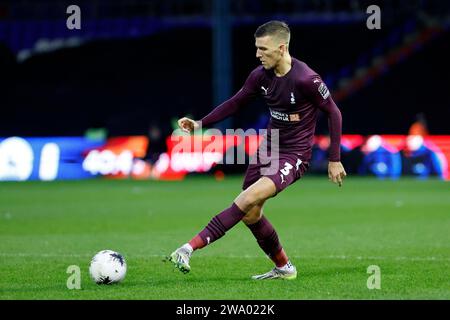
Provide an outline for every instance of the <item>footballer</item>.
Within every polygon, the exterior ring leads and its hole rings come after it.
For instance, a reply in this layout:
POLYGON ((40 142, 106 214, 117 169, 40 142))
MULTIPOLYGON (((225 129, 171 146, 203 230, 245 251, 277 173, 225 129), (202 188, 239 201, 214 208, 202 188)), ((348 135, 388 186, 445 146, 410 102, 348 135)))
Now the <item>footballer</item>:
POLYGON ((190 271, 190 261, 192 254, 224 236, 226 232, 242 220, 254 236, 259 246, 274 263, 273 269, 266 273, 252 276, 254 280, 273 279, 282 279, 291 280, 297 278, 297 269, 289 259, 273 226, 263 212, 265 202, 279 193, 302 177, 308 169, 311 157, 315 129, 319 110, 325 113, 328 118, 330 137, 328 176, 331 181, 341 186, 346 173, 340 161, 340 145, 342 121, 341 113, 333 100, 327 87, 319 75, 305 63, 291 56, 289 52, 290 30, 286 23, 279 21, 270 21, 258 27, 255 33, 256 58, 260 60, 261 65, 252 71, 241 89, 231 98, 218 106, 198 122, 185 117, 178 120, 179 127, 186 132, 192 132, 201 125, 208 126, 218 122, 232 115, 257 97, 262 97, 269 108, 270 120, 265 141, 273 151, 276 146, 276 156, 265 162, 259 149, 256 154, 257 160, 248 165, 242 187, 243 191, 236 197, 230 206, 212 218, 205 228, 196 235, 187 243, 175 250, 167 259, 185 274, 190 271), (274 133, 278 134, 278 146, 272 145, 274 133), (275 164, 277 169, 268 171, 275 164))

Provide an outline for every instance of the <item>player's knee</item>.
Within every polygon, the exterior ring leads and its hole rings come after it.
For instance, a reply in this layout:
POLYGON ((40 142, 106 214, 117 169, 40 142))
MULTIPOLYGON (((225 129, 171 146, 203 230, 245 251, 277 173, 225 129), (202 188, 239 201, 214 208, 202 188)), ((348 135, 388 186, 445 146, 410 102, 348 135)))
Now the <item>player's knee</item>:
POLYGON ((250 225, 256 223, 261 219, 262 215, 262 208, 259 206, 254 206, 244 217, 242 220, 246 225, 250 225))
POLYGON ((258 195, 258 193, 247 190, 245 190, 237 197, 235 201, 236 203, 241 209, 242 210, 247 213, 254 207, 258 204, 265 200, 266 199, 262 199, 260 195, 258 195))

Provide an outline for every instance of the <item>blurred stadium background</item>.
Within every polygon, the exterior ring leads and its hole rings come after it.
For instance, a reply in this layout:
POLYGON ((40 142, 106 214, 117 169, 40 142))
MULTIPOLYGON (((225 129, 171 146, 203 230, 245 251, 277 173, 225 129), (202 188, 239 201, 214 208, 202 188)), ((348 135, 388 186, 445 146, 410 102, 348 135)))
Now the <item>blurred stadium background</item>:
MULTIPOLYGON (((176 299, 219 298, 286 299, 321 298, 449 298, 449 201, 448 186, 450 155, 450 71, 450 2, 434 0, 359 1, 355 0, 268 0, 150 0, 82 0, 72 1, 30 0, 0 1, 0 180, 25 182, 0 182, 0 298, 85 298, 176 299), (248 233, 239 225, 225 241, 217 242, 192 262, 193 269, 207 268, 208 272, 194 273, 181 285, 182 275, 167 274, 159 259, 195 233, 239 193, 244 164, 215 164, 242 149, 248 157, 255 149, 243 143, 259 137, 224 137, 232 142, 226 153, 172 153, 177 142, 170 139, 178 118, 187 115, 199 119, 239 89, 256 63, 253 33, 258 25, 273 19, 285 20, 292 29, 290 52, 322 75, 343 115, 342 161, 349 175, 344 188, 335 188, 326 179, 328 128, 325 118, 319 118, 312 166, 304 181, 297 183, 266 207, 286 247, 303 270, 302 280, 289 285, 248 283, 244 280, 256 270, 264 272, 269 265, 248 233), (83 277, 88 277, 86 267, 95 252, 108 248, 122 252, 129 261, 130 272, 122 286, 105 290, 83 281, 84 291, 77 294, 67 290, 65 268, 72 263, 83 266, 83 277), (371 264, 381 265, 384 278, 380 294, 366 289, 366 267, 371 264), (74 4, 81 8, 81 30, 66 28, 67 6, 74 4), (374 4, 381 8, 381 29, 368 30, 366 7, 374 4)), ((268 122, 268 113, 263 101, 257 101, 237 115, 218 124, 217 128, 263 129, 268 122)), ((204 142, 205 136, 191 137, 204 142)))
MULTIPOLYGON (((176 119, 187 114, 199 119, 239 89, 256 64, 253 34, 258 25, 270 19, 284 19, 292 29, 291 54, 306 62, 324 78, 343 114, 343 159, 350 174, 367 174, 395 178, 403 174, 421 177, 436 176, 447 180, 450 149, 448 124, 450 99, 446 91, 450 82, 448 69, 449 43, 449 4, 444 1, 378 1, 382 15, 381 30, 368 30, 366 7, 376 2, 350 0, 284 1, 216 1, 196 0, 174 1, 78 1, 81 11, 81 29, 69 30, 66 25, 68 1, 29 1, 0 1, 0 90, 2 115, 0 119, 0 180, 55 179, 89 178, 101 175, 137 176, 141 178, 180 179, 185 173, 209 171, 242 172, 245 166, 210 167, 216 156, 207 159, 185 156, 179 161, 166 153, 172 149, 167 140, 174 128, 176 119), (407 134, 419 135, 408 140, 407 134)), ((217 128, 264 128, 268 120, 267 108, 259 102, 220 124, 217 128)), ((315 159, 311 172, 324 172, 326 166, 327 122, 321 119, 317 128, 315 159)))

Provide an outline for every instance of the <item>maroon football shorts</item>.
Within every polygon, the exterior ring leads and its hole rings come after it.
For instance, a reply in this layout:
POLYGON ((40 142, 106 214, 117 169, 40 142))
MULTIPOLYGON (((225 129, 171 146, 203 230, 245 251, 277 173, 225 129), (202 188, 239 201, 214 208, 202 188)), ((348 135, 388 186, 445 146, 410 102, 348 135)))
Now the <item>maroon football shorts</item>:
POLYGON ((261 160, 253 164, 249 164, 244 179, 243 186, 243 190, 247 189, 251 185, 264 176, 270 178, 275 184, 277 192, 278 193, 285 189, 288 186, 292 184, 302 177, 309 167, 309 163, 301 160, 296 154, 280 153, 278 157, 273 159, 269 162, 262 163, 261 160))

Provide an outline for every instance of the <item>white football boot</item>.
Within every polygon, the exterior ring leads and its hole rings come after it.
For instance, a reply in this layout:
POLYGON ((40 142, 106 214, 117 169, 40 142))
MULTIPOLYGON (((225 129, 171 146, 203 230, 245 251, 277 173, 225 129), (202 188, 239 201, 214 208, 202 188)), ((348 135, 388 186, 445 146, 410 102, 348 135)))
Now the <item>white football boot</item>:
POLYGON ((297 271, 295 267, 290 262, 285 266, 280 268, 276 267, 274 268, 270 271, 266 273, 259 275, 252 276, 253 281, 254 280, 261 280, 278 279, 289 280, 293 280, 297 278, 297 271))
POLYGON ((185 274, 189 272, 191 268, 190 267, 189 262, 191 257, 192 251, 191 251, 184 246, 182 246, 176 250, 166 258, 166 260, 172 262, 177 269, 178 269, 185 274))

